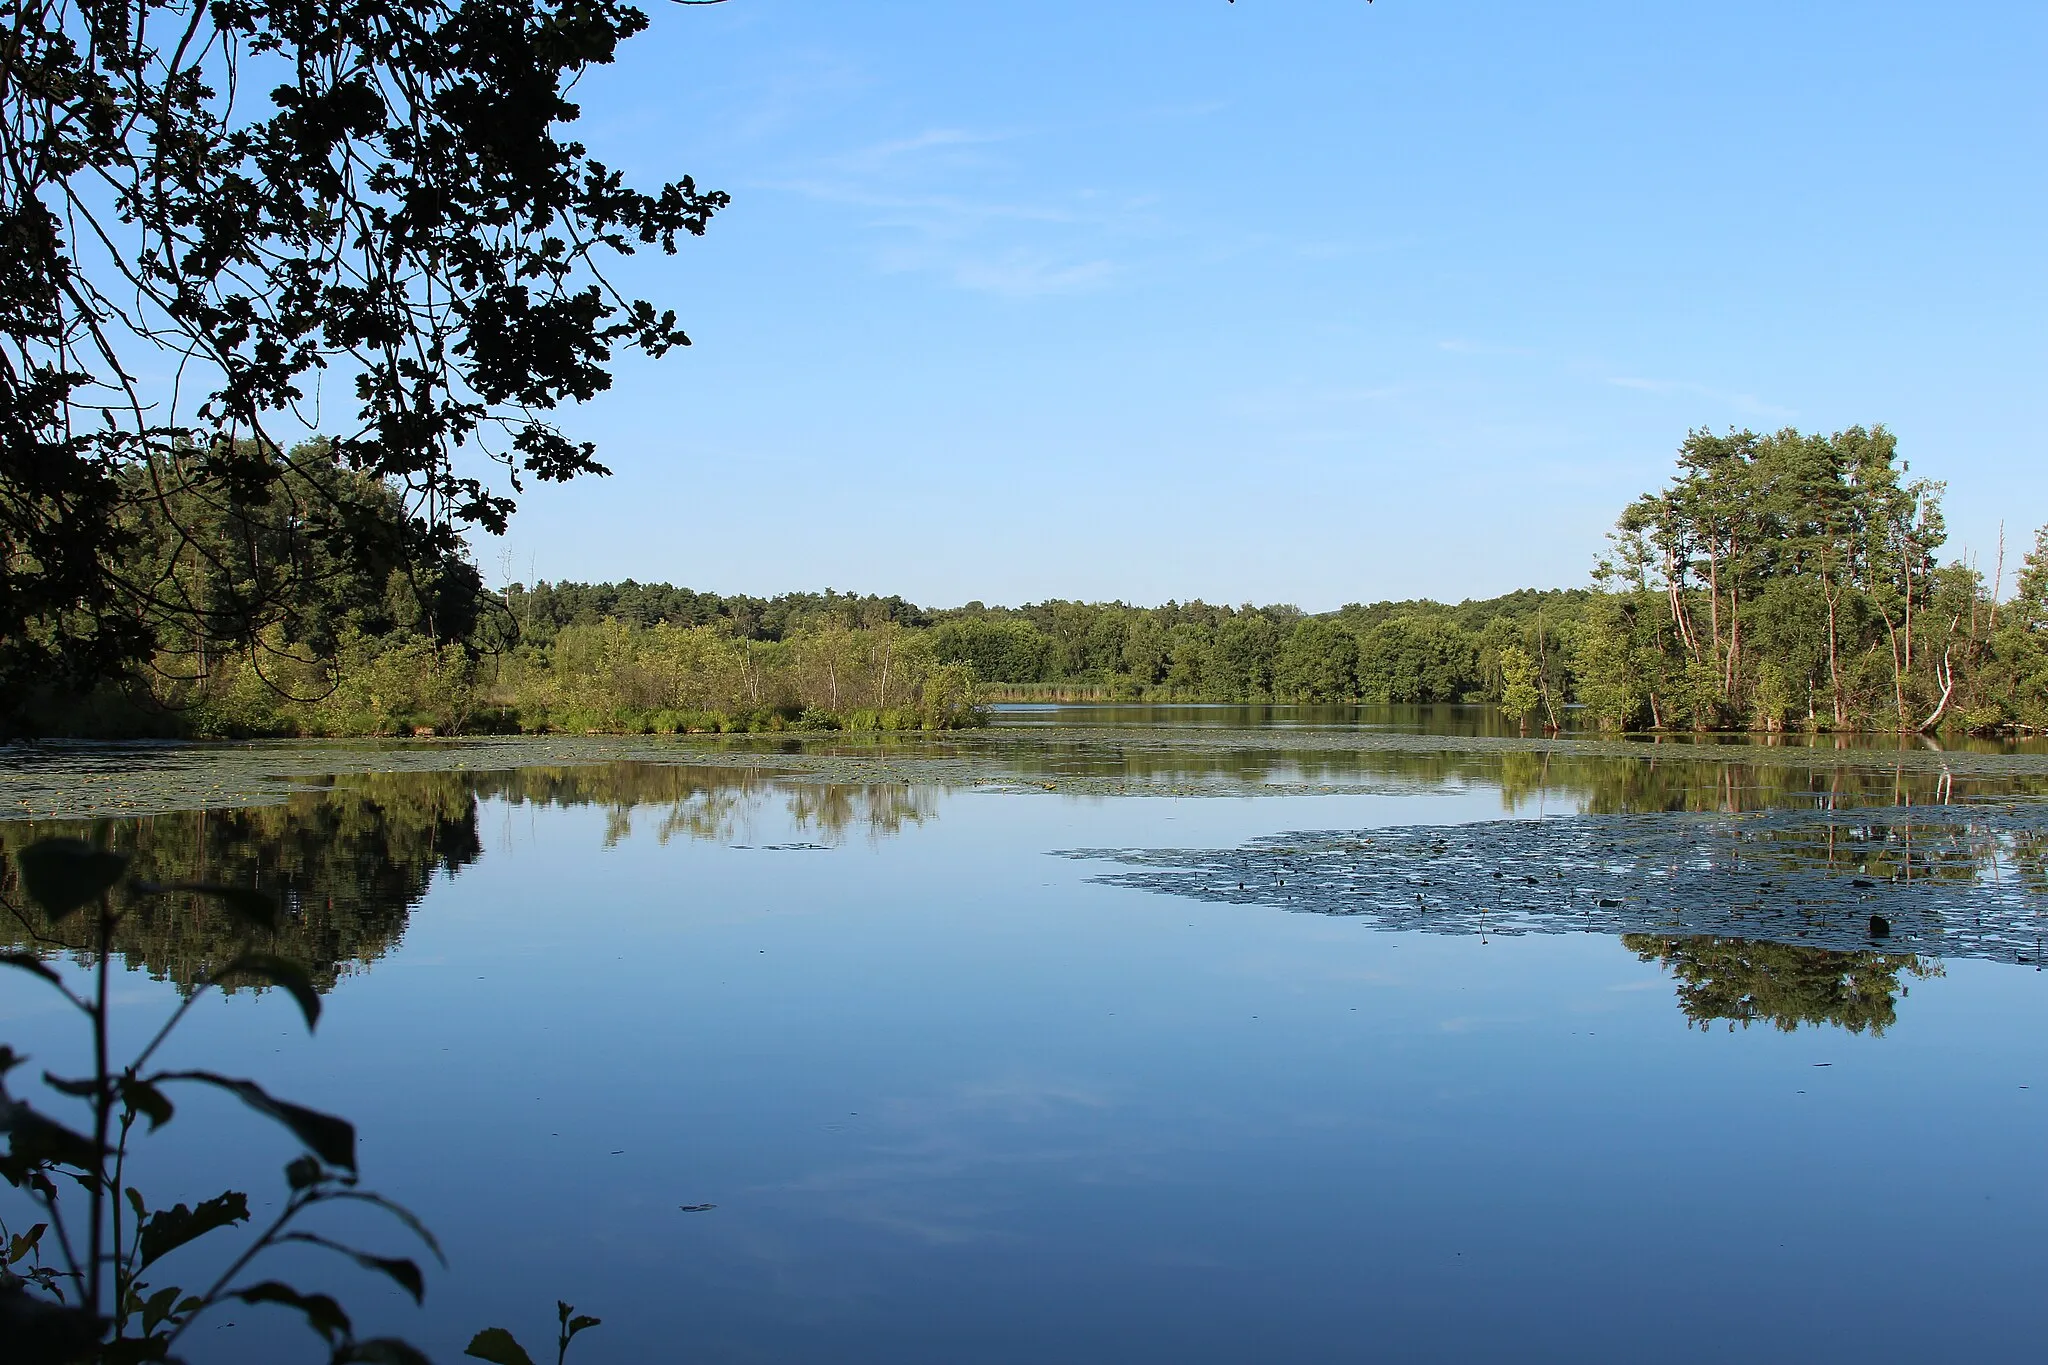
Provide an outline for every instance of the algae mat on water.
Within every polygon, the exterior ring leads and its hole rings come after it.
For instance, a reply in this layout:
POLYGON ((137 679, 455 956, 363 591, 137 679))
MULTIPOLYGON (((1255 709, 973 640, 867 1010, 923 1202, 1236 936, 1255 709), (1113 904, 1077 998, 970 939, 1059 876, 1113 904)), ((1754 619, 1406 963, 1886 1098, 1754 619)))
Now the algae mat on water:
POLYGON ((0 819, 109 818, 276 803, 334 777, 389 772, 499 772, 533 767, 641 763, 744 769, 804 783, 901 783, 1098 796, 1142 795, 1219 796, 1424 792, 1474 784, 1499 786, 1507 797, 1545 789, 1578 796, 1590 809, 1654 807, 1678 794, 1685 805, 1766 804, 1820 790, 1856 805, 1957 797, 2048 794, 2048 753, 1943 752, 1923 745, 1828 747, 1430 736, 1336 729, 1070 728, 1051 730, 999 727, 983 731, 867 736, 832 734, 730 737, 556 736, 396 741, 201 743, 40 743, 0 747, 0 819))
POLYGON ((1475 936, 1582 932, 1760 940, 1840 951, 1883 951, 2041 964, 2048 937, 2048 803, 1951 806, 1563 817, 1354 831, 1312 831, 1261 838, 1234 849, 1081 849, 1060 856, 1113 861, 1133 870, 1103 874, 1098 882, 1205 900, 1363 919, 1380 928, 1475 936))

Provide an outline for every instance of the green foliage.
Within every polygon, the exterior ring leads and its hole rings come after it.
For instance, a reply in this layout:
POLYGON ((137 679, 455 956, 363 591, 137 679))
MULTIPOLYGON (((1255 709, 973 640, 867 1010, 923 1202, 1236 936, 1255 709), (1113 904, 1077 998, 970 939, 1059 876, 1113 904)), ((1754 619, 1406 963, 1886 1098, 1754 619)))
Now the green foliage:
MULTIPOLYGON (((1219 700, 1250 701, 1273 695, 1282 651, 1280 626, 1263 613, 1247 612, 1228 617, 1218 625, 1210 645, 1207 671, 1210 695, 1219 700)), ((1296 649, 1297 658, 1304 651, 1296 649)))
POLYGON ((1603 600, 1583 617, 1572 651, 1582 697, 1606 723, 1622 727, 1929 730, 1967 718, 1976 727, 2014 720, 2034 666, 2028 652, 2035 626, 2019 603, 2008 616, 2017 635, 2000 638, 1991 593, 1973 569, 1937 559, 1946 536, 1939 482, 1909 479, 1889 431, 1857 427, 1830 435, 1691 432, 1679 453, 1677 475, 1666 489, 1639 498, 1618 521, 1611 554, 1598 568, 1603 600))
POLYGON ((1982 682, 1964 708, 1965 725, 1974 731, 2018 724, 2038 731, 2048 729, 2048 527, 2043 527, 2020 569, 2015 597, 2000 613, 1997 626, 1989 638, 1988 658, 1981 668, 1982 682))
POLYGON ((1541 699, 1537 684, 1539 675, 1536 662, 1517 644, 1507 644, 1500 650, 1498 665, 1502 680, 1501 707, 1504 712, 1525 726, 1529 716, 1535 711, 1541 699))
POLYGON ((1360 690, 1359 665, 1360 642, 1356 636, 1336 622, 1320 618, 1311 618, 1298 622, 1282 641, 1273 671, 1275 693, 1283 699, 1309 703, 1346 701, 1356 696, 1360 690))
POLYGON ((611 618, 635 626, 721 626, 736 637, 776 642, 802 629, 836 625, 851 629, 888 623, 920 628, 932 625, 932 615, 898 597, 864 596, 834 592, 785 594, 770 598, 697 592, 663 583, 643 584, 630 580, 615 584, 550 583, 512 584, 505 590, 504 605, 525 641, 545 649, 562 628, 573 625, 593 625, 611 618))
POLYGON ((936 666, 921 679, 919 686, 919 706, 922 728, 932 730, 965 728, 980 723, 979 688, 973 665, 963 663, 944 663, 936 666))
POLYGON ((1010 683, 1050 681, 1058 677, 1053 644, 1031 621, 1008 618, 971 617, 940 623, 932 633, 934 656, 943 662, 969 664, 978 676, 1010 683))
POLYGON ((1461 701, 1478 678, 1477 644, 1468 632, 1454 622, 1439 617, 1403 614, 1369 626, 1362 640, 1358 687, 1367 700, 1385 703, 1428 703, 1461 701))
POLYGON ((796 729, 945 729, 980 723, 979 689, 971 663, 938 661, 932 632, 906 629, 887 619, 872 628, 848 628, 835 620, 799 630, 778 641, 746 640, 716 626, 633 625, 611 619, 561 628, 551 649, 501 661, 490 697, 529 730, 723 733, 796 729))
POLYGON ((341 642, 334 690, 309 708, 307 728, 318 734, 351 735, 460 734, 468 730, 479 708, 477 660, 457 644, 435 644, 432 639, 408 633, 379 638, 351 634, 341 642))
POLYGON ((938 657, 973 662, 988 685, 1029 696, 1034 685, 1057 695, 1095 695, 1103 698, 1259 702, 1438 702, 1496 698, 1500 694, 1499 650, 1513 641, 1540 658, 1541 683, 1562 697, 1570 691, 1564 634, 1593 597, 1584 591, 1541 593, 1527 590, 1503 598, 1448 606, 1430 602, 1378 603, 1311 618, 1292 606, 1218 607, 1198 602, 1151 608, 1055 601, 1017 609, 991 609, 976 603, 957 612, 932 612, 938 657))
POLYGON ((2019 627, 2030 630, 2048 630, 2048 525, 2036 532, 2035 544, 2024 559, 2017 576, 2015 596, 2010 606, 2010 615, 2019 627))

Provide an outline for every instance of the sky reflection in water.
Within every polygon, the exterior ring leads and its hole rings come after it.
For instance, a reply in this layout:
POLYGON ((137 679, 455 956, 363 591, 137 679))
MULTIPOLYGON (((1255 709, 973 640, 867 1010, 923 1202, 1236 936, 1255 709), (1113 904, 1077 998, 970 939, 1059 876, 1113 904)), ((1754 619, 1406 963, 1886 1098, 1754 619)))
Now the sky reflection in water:
MULTIPOLYGON (((293 943, 335 981, 319 1039, 298 1038, 285 1003, 242 995, 201 1011, 184 1056, 251 1074, 358 1120, 370 1182, 419 1208, 451 1251, 424 1314, 386 1310, 444 1359, 485 1321, 541 1330, 557 1295, 606 1320, 578 1349, 595 1360, 941 1361, 1354 1359, 1568 1361, 2018 1358, 2032 1349, 2032 1299, 2045 1269, 2048 992, 2033 965, 1672 935, 1422 933, 1256 903, 1150 894, 1093 881, 1114 865, 1046 856, 1064 848, 1242 851, 1271 836, 1469 823, 1566 809, 1710 808, 1709 789, 1785 809, 1814 800, 1812 782, 1769 765, 1667 784, 1555 758, 1517 793, 1502 763, 1459 758, 1433 787, 1416 759, 1384 793, 1242 799, 1074 796, 927 785, 785 783, 765 773, 649 764, 350 776, 265 808, 161 816, 114 830, 146 863, 286 888, 299 908, 293 943)), ((214 1193, 270 1135, 228 1114, 202 1115, 163 1165, 182 1196, 214 1193)), ((136 926, 130 955, 174 981, 219 950, 205 921, 175 906, 136 926)), ((0 989, 10 1037, 55 1058, 57 1020, 12 981, 0 989)), ((207 1357, 275 1360, 277 1322, 253 1316, 202 1344, 207 1357)), ((1914 801, 2032 794, 1914 773, 1914 801)), ((138 980, 139 1015, 171 998, 138 980)), ((1847 784, 1876 805, 1891 777, 1847 784)))

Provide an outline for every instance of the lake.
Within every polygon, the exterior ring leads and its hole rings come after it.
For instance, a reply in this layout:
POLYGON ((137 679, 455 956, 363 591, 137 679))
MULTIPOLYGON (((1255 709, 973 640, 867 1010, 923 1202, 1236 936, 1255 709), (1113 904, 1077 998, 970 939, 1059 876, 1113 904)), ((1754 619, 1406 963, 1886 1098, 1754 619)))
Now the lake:
MULTIPOLYGON (((2048 746, 1877 740, 1762 743, 1518 737, 1484 709, 1012 707, 986 732, 897 737, 569 738, 306 745, 51 745, 0 751, 0 844, 98 829, 148 876, 261 885, 287 906, 277 948, 313 966, 327 1009, 313 1039, 280 993, 243 989, 196 1007, 168 1062, 236 1073, 358 1123, 366 1184, 413 1207, 446 1247, 422 1310, 371 1277, 300 1259, 274 1269, 342 1294, 363 1329, 400 1331, 445 1361, 482 1325, 549 1339, 557 1297, 604 1319, 570 1361, 857 1362, 1633 1361, 2035 1359, 2048 1254, 2048 746)), ((247 1188, 256 1214, 277 1204, 290 1143, 253 1116, 192 1095, 139 1167, 158 1204, 247 1188)), ((174 896, 138 906, 123 924, 118 1001, 132 1042, 234 941, 205 906, 174 896)), ((285 1314, 245 1308, 188 1337, 193 1360, 319 1359, 317 1341, 285 1314)), ((60 1070, 85 1050, 45 987, 0 978, 0 1039, 60 1070)), ((397 1230, 366 1223, 380 1248, 406 1251, 397 1230)))

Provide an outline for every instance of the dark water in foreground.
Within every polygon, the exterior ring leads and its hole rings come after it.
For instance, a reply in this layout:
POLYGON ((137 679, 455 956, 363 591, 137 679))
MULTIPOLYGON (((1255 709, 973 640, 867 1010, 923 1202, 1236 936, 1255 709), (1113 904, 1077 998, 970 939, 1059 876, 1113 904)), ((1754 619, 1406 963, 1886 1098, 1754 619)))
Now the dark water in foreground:
MULTIPOLYGON (((2048 1266, 2048 989, 2032 939, 2047 907, 2041 765, 2023 755, 1840 765, 1747 753, 1677 765, 1566 748, 1330 751, 1228 730, 1212 743, 1105 739, 960 757, 894 752, 873 782, 776 767, 793 755, 700 766, 552 750, 548 766, 453 771, 454 760, 322 761, 277 750, 178 756, 177 792, 247 784, 254 802, 112 822, 108 833, 156 874, 261 882, 294 911, 281 943, 331 986, 319 1038, 306 1040, 285 1001, 245 993, 201 1007, 173 1062, 248 1074, 359 1123, 367 1182, 417 1208, 449 1250, 423 1312, 334 1270, 366 1326, 403 1330, 444 1360, 486 1322, 543 1337, 558 1296, 605 1320, 570 1356, 587 1361, 1895 1361, 2036 1359, 2038 1290, 2048 1266), (259 790, 247 764, 301 776, 259 790)), ((271 1200, 289 1148, 253 1120, 194 1100, 153 1147, 160 1202, 238 1187, 271 1200)), ((155 905, 128 925, 122 1001, 140 1031, 231 939, 195 906, 155 905)), ((194 1360, 316 1359, 297 1326, 251 1309, 192 1344, 194 1360)), ((0 1038, 53 1065, 76 1042, 27 981, 0 980, 0 1038)), ((74 826, 0 822, 4 843, 74 826)), ((138 784, 170 760, 138 753, 121 770, 138 784)))

